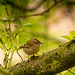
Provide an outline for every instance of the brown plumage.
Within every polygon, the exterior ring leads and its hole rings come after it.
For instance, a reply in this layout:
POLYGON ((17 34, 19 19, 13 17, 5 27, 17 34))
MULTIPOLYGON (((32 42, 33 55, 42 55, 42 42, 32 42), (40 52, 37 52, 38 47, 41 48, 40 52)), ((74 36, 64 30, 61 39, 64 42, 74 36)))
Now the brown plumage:
POLYGON ((35 39, 31 39, 27 41, 26 44, 25 43, 23 47, 22 45, 19 49, 23 48, 24 52, 27 52, 25 53, 29 56, 30 55, 38 54, 36 53, 39 52, 40 48, 40 44, 42 44, 39 40, 35 39))

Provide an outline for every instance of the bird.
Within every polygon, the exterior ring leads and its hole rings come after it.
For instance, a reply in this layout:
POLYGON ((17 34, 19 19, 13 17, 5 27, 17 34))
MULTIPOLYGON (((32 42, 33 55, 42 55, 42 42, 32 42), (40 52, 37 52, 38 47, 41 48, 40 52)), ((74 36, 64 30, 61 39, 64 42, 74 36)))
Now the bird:
POLYGON ((24 45, 19 48, 20 50, 22 47, 24 51, 28 56, 29 59, 29 55, 33 55, 33 57, 35 53, 36 55, 38 51, 39 53, 40 47, 40 45, 44 43, 42 43, 38 40, 36 39, 31 39, 27 41, 24 45))

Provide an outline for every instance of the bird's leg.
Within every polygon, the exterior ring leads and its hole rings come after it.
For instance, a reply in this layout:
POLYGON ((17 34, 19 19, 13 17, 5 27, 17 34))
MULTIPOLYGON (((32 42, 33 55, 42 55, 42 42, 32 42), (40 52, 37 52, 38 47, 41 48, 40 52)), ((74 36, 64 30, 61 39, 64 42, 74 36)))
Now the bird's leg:
POLYGON ((35 58, 35 55, 33 53, 33 58, 35 58))
POLYGON ((28 61, 29 63, 29 59, 30 59, 28 54, 28 61))
POLYGON ((38 55, 40 54, 36 53, 37 56, 40 56, 38 55))
POLYGON ((31 65, 32 64, 30 58, 28 54, 28 63, 29 61, 31 65))
POLYGON ((40 55, 36 53, 37 56, 36 56, 33 54, 32 58, 35 58, 39 56, 40 55))

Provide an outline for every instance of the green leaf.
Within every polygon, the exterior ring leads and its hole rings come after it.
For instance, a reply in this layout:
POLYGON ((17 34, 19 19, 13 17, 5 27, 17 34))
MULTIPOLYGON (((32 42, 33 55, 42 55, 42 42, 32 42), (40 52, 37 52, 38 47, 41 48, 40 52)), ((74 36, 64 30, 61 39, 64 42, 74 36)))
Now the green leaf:
POLYGON ((20 32, 19 35, 24 38, 29 38, 29 35, 28 34, 24 32, 20 32))
POLYGON ((15 25, 15 28, 19 28, 19 26, 17 25, 15 25))
POLYGON ((7 20, 10 20, 15 17, 13 16, 9 16, 8 15, 7 20))
POLYGON ((9 50, 7 51, 12 53, 12 49, 9 50))
POLYGON ((23 32, 21 32, 17 35, 19 35, 19 44, 23 44, 30 38, 28 34, 23 32))
POLYGON ((5 27, 7 23, 5 22, 1 22, 5 27))
POLYGON ((74 36, 75 38, 75 30, 72 31, 71 30, 69 34, 71 39, 73 39, 74 36))
POLYGON ((68 40, 71 40, 70 36, 66 35, 62 36, 60 36, 68 40))
POLYGON ((30 57, 26 56, 24 56, 28 59, 30 59, 30 57))
POLYGON ((5 31, 5 30, 4 26, 0 24, 0 30, 5 31))
MULTIPOLYGON (((11 49, 9 50, 8 51, 8 52, 12 52, 14 50, 11 49)), ((14 51, 16 51, 15 49, 14 51)))
POLYGON ((23 28, 28 27, 33 27, 31 23, 26 23, 28 24, 24 24, 23 27, 23 28))
POLYGON ((0 9, 0 17, 2 15, 2 11, 0 9))
POLYGON ((0 47, 3 51, 3 48, 4 47, 0 46, 0 47))
POLYGON ((10 41, 7 45, 7 48, 12 48, 12 43, 10 41))
POLYGON ((3 44, 4 43, 8 43, 8 41, 7 37, 2 37, 3 44))
POLYGON ((18 49, 17 46, 14 46, 15 51, 18 49))
POLYGON ((19 19, 18 18, 17 22, 20 26, 21 24, 21 20, 19 19))
POLYGON ((20 19, 16 19, 15 21, 12 21, 12 23, 18 24, 20 27, 22 24, 20 19))

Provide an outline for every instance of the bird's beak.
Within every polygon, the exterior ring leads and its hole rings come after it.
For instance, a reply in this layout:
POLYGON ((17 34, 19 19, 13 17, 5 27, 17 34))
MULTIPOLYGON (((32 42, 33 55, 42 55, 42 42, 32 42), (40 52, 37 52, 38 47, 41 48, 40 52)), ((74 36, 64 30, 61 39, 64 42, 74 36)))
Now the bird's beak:
POLYGON ((22 46, 18 49, 24 48, 26 47, 22 46))
POLYGON ((42 43, 40 42, 40 44, 44 44, 42 43))

